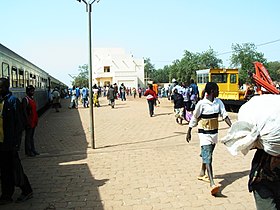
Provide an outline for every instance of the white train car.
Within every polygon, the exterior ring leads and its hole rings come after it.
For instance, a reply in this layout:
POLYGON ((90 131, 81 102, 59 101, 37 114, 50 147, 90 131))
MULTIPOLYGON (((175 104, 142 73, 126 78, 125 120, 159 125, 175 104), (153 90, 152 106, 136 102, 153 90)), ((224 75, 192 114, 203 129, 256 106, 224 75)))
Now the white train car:
POLYGON ((33 85, 35 88, 35 92, 34 97, 37 103, 37 109, 40 110, 47 106, 49 103, 49 98, 50 92, 54 87, 58 87, 62 89, 68 88, 67 86, 55 78, 50 75, 46 72, 11 50, 6 47, 0 43, 0 77, 8 78, 10 81, 10 89, 13 93, 15 95, 21 100, 25 95, 25 88, 29 85, 33 85))

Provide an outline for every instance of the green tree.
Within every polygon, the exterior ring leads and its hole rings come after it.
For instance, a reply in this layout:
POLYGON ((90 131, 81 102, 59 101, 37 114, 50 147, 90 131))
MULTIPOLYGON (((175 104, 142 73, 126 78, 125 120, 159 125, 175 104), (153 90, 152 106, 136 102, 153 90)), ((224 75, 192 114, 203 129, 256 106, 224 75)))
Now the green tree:
POLYGON ((145 79, 148 80, 152 80, 153 78, 153 77, 155 70, 154 64, 152 64, 150 58, 145 58, 144 61, 144 71, 145 79))
POLYGON ((89 87, 89 78, 88 73, 89 75, 88 65, 86 64, 82 65, 84 66, 79 66, 79 67, 78 71, 80 72, 77 77, 76 75, 74 78, 74 82, 73 80, 72 85, 78 86, 81 87, 86 86, 84 87, 89 87))
POLYGON ((168 83, 169 81, 169 68, 168 66, 164 66, 164 68, 162 69, 158 69, 154 71, 153 76, 153 81, 155 81, 157 83, 168 83))
POLYGON ((239 82, 242 84, 252 79, 248 77, 248 71, 253 71, 254 73, 254 69, 253 62, 258 61, 262 63, 266 66, 266 64, 267 60, 264 58, 264 54, 260 52, 257 52, 257 49, 254 43, 244 43, 242 44, 233 44, 232 47, 233 53, 230 59, 231 61, 231 65, 236 68, 239 68, 239 82))
POLYGON ((217 58, 217 53, 211 48, 206 51, 201 53, 194 53, 187 50, 185 50, 183 57, 181 60, 176 60, 171 67, 170 74, 171 78, 175 78, 179 81, 189 83, 189 82, 191 78, 195 79, 196 77, 196 70, 212 68, 219 68, 222 63, 221 59, 217 58))
POLYGON ((184 82, 189 83, 190 79, 196 77, 196 70, 200 69, 199 68, 199 64, 198 59, 199 54, 197 53, 193 53, 189 51, 185 50, 185 52, 182 59, 180 61, 177 75, 177 79, 180 81, 184 82))
POLYGON ((217 53, 211 48, 206 51, 198 54, 198 59, 199 69, 205 69, 216 68, 220 68, 221 64, 223 63, 221 59, 217 58, 217 53))
POLYGON ((272 62, 268 62, 268 66, 267 70, 268 70, 271 77, 273 81, 280 81, 280 63, 279 61, 276 61, 272 62))

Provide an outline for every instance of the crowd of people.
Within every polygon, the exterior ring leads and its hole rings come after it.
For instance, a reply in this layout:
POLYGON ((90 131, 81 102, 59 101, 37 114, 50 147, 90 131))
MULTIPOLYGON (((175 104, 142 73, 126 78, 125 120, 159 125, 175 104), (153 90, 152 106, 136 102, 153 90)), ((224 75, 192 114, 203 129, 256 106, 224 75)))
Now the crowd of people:
MULTIPOLYGON (((92 90, 93 106, 96 107, 100 107, 99 98, 103 96, 103 97, 107 97, 108 101, 108 103, 113 109, 115 106, 115 100, 119 99, 122 101, 126 101, 126 97, 129 96, 133 96, 133 98, 139 97, 140 98, 142 97, 146 89, 141 87, 136 88, 134 87, 126 87, 124 83, 121 83, 119 87, 116 83, 112 84, 106 85, 103 87, 99 86, 96 84, 94 84, 92 90)), ((69 109, 78 108, 79 100, 82 103, 84 108, 88 108, 89 106, 89 88, 85 86, 81 87, 74 85, 73 87, 68 89, 68 96, 70 99, 69 109)))
MULTIPOLYGON (((148 104, 149 116, 151 117, 155 116, 154 107, 160 104, 159 97, 167 97, 174 105, 175 121, 182 126, 183 119, 187 121, 188 127, 186 134, 186 140, 189 144, 192 138, 192 129, 197 126, 200 145, 200 154, 202 162, 199 174, 197 178, 199 180, 209 182, 211 195, 216 196, 220 191, 220 184, 216 184, 214 180, 212 163, 214 150, 218 141, 219 115, 227 123, 230 128, 232 124, 227 112, 223 103, 219 98, 219 86, 214 82, 207 82, 204 91, 200 94, 198 88, 193 79, 188 83, 179 83, 174 79, 167 89, 169 91, 163 93, 157 84, 148 84, 147 89, 143 88, 126 88, 123 82, 119 88, 116 83, 112 85, 107 86, 102 89, 96 85, 93 86, 93 106, 100 107, 99 98, 102 95, 108 99, 108 104, 114 109, 116 99, 126 102, 126 96, 139 97, 145 96, 148 104)), ((9 90, 9 80, 5 78, 0 78, 0 158, 1 188, 0 205, 7 204, 13 202, 12 197, 16 187, 20 188, 22 192, 15 202, 23 202, 33 197, 33 191, 29 181, 22 167, 18 152, 21 146, 21 140, 23 132, 25 133, 25 155, 29 157, 34 157, 41 154, 35 149, 35 142, 34 137, 35 129, 38 123, 38 117, 34 93, 35 89, 32 85, 26 86, 26 95, 21 101, 14 96, 9 90)), ((280 153, 277 156, 269 154, 259 147, 253 159, 249 182, 249 191, 254 192, 257 209, 280 209, 280 153)), ((86 87, 79 87, 73 86, 69 91, 70 103, 69 108, 77 109, 80 100, 84 108, 89 108, 89 89, 86 87)), ((61 92, 57 87, 51 93, 51 101, 56 112, 59 112, 60 104, 61 92)))

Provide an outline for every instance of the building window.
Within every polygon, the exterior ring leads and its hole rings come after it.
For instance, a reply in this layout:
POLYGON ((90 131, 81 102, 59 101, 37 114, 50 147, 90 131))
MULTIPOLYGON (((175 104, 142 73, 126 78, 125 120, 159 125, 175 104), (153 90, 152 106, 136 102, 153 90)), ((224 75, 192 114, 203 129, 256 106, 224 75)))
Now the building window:
POLYGON ((110 72, 110 66, 104 66, 104 70, 105 74, 106 72, 110 72))

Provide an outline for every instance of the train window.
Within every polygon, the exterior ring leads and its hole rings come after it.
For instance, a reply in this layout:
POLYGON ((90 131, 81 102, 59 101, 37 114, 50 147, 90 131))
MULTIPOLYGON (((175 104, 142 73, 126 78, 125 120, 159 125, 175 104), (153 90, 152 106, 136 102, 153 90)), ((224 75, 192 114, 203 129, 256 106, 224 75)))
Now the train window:
POLYGON ((40 89, 41 87, 41 79, 38 75, 37 77, 37 85, 40 89))
POLYGON ((230 74, 230 83, 237 83, 237 75, 235 74, 230 74))
POLYGON ((41 78, 42 89, 44 89, 46 86, 46 79, 45 78, 41 78))
POLYGON ((11 76, 12 80, 12 87, 18 87, 18 69, 16 67, 12 66, 11 76))
POLYGON ((211 80, 212 82, 221 83, 227 83, 227 75, 225 74, 212 74, 211 76, 211 80))
POLYGON ((19 69, 19 87, 24 87, 24 71, 21 69, 19 69))
POLYGON ((33 75, 32 79, 33 77, 33 86, 36 87, 37 87, 37 76, 35 75, 33 75))
POLYGON ((8 64, 3 62, 2 65, 2 72, 0 73, 2 73, 1 77, 9 78, 10 73, 9 69, 9 65, 8 64))
POLYGON ((30 77, 29 76, 29 72, 27 71, 25 71, 25 85, 26 87, 29 86, 29 81, 30 77))
POLYGON ((35 88, 36 84, 36 76, 34 74, 30 73, 30 81, 29 82, 31 86, 32 84, 35 88))
POLYGON ((202 75, 200 74, 201 75, 197 75, 197 83, 203 83, 202 80, 202 75))
POLYGON ((204 82, 205 83, 209 82, 209 75, 207 74, 203 74, 203 78, 204 82))
POLYGON ((208 74, 201 74, 197 75, 197 83, 201 83, 199 84, 203 83, 207 83, 209 81, 209 77, 208 74))

